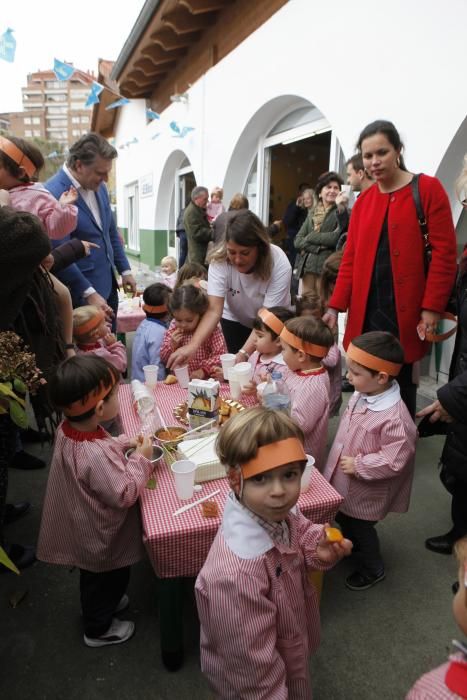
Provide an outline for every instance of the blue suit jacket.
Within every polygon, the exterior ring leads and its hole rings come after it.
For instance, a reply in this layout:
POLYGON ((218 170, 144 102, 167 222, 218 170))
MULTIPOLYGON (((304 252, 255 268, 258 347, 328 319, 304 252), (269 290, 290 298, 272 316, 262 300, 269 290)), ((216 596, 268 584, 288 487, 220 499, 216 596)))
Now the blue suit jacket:
MULTIPOLYGON (((72 238, 77 238, 99 244, 99 249, 91 249, 91 254, 64 269, 56 275, 70 290, 74 305, 80 305, 84 303, 82 293, 91 285, 104 299, 108 299, 112 290, 112 279, 115 268, 120 273, 131 268, 123 248, 115 223, 110 206, 109 196, 105 185, 101 184, 96 194, 102 222, 102 229, 100 229, 91 211, 80 194, 76 203, 78 210, 77 228, 69 235, 60 240, 51 241, 53 248, 72 238)), ((72 187, 72 182, 62 168, 56 174, 45 183, 45 187, 58 199, 62 193, 72 187)))

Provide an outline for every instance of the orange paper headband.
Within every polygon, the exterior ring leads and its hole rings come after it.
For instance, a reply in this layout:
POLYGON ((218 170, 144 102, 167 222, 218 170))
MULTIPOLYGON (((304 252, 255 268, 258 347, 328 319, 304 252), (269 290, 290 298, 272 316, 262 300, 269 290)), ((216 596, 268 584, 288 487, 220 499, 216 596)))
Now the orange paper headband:
POLYGON ((149 304, 143 304, 143 310, 148 313, 162 313, 167 312, 167 307, 165 304, 157 306, 147 305, 149 304))
POLYGON ((105 315, 103 311, 99 310, 97 314, 90 319, 84 323, 76 327, 74 327, 73 332, 75 336, 83 336, 87 335, 98 327, 104 319, 105 315))
POLYGON ((112 383, 110 387, 105 387, 101 381, 99 386, 95 391, 72 403, 65 407, 63 411, 65 416, 70 418, 82 415, 96 406, 100 400, 104 399, 112 390, 115 384, 115 380, 112 374, 112 383))
POLYGON ((292 437, 260 447, 259 446, 256 456, 247 462, 241 465, 241 469, 243 478, 247 479, 269 470, 292 462, 301 461, 306 461, 307 459, 303 446, 299 439, 295 437, 292 437))
POLYGON ((356 347, 351 342, 346 352, 348 357, 364 367, 373 370, 386 373, 391 376, 397 376, 402 368, 402 364, 391 362, 380 358, 368 352, 356 347))
POLYGON ((301 350, 307 354, 313 356, 322 358, 326 356, 328 352, 328 348, 302 340, 292 333, 284 326, 283 330, 281 331, 280 336, 285 342, 296 349, 301 350))
POLYGON ((279 336, 285 324, 276 316, 271 312, 264 308, 263 308, 258 311, 258 315, 262 322, 267 326, 275 333, 279 336))
POLYGON ((17 147, 14 143, 2 136, 0 136, 0 150, 4 152, 8 156, 19 166, 22 167, 30 179, 35 173, 37 168, 33 163, 24 153, 21 149, 17 147))

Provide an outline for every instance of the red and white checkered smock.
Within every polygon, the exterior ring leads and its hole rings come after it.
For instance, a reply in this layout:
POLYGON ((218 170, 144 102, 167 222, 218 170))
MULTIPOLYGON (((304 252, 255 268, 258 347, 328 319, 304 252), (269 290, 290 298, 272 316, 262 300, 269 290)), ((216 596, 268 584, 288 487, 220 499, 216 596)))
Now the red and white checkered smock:
MULTIPOLYGON (((224 337, 219 323, 213 332, 200 346, 196 352, 191 358, 188 363, 188 367, 190 374, 195 370, 202 369, 206 378, 211 376, 215 367, 221 367, 220 355, 228 352, 224 337)), ((166 365, 170 356, 174 351, 171 340, 173 332, 176 330, 175 320, 172 320, 166 332, 161 348, 160 353, 161 361, 166 365)), ((193 339, 194 332, 183 332, 178 348, 186 345, 193 339)))
POLYGON ((316 558, 316 545, 322 533, 322 526, 314 525, 298 511, 289 513, 290 546, 275 543, 263 527, 241 510, 234 497, 229 497, 226 502, 222 526, 217 534, 205 563, 196 581, 195 592, 200 621, 201 667, 218 696, 225 700, 308 700, 312 697, 308 663, 310 654, 318 647, 320 635, 320 618, 316 590, 308 581, 306 572, 312 570, 327 570, 332 566, 316 558))
POLYGON ((127 354, 125 346, 119 340, 109 345, 106 345, 103 340, 100 339, 95 343, 87 345, 83 344, 77 346, 76 351, 78 355, 83 355, 92 354, 102 358, 109 362, 120 372, 124 372, 127 368, 127 354))
POLYGON ((253 381, 258 384, 264 381, 264 377, 270 374, 274 371, 280 372, 284 381, 287 374, 291 372, 283 360, 281 352, 274 357, 266 361, 263 356, 256 351, 250 356, 249 361, 253 368, 253 381))
POLYGON ((37 216, 43 224, 50 239, 55 240, 61 239, 75 230, 77 225, 78 209, 75 204, 60 205, 57 199, 40 183, 31 183, 29 184, 23 184, 13 188, 9 192, 11 206, 16 209, 29 212, 37 216))
POLYGON ((114 439, 100 427, 96 432, 86 433, 74 430, 65 420, 57 429, 53 456, 45 496, 37 550, 37 558, 49 563, 73 566, 95 572, 104 572, 131 565, 144 557, 144 551, 138 503, 138 497, 144 488, 153 469, 151 462, 141 455, 135 455, 125 461, 124 452, 129 445, 125 435, 114 439))
MULTIPOLYGON (((398 384, 394 382, 392 389, 384 393, 388 395, 391 391, 392 399, 388 397, 386 402, 393 404, 382 410, 371 410, 358 392, 354 393, 342 418, 324 470, 325 477, 344 499, 339 511, 349 516, 361 519, 378 521, 385 517, 388 512, 407 512, 409 505, 414 469, 414 460, 417 435, 416 427, 404 403, 401 399, 398 384), (339 466, 339 461, 342 456, 355 457, 356 477, 346 475, 339 466)), ((384 401, 382 393, 379 400, 384 401)))
POLYGON ((304 446, 307 454, 311 454, 314 458, 316 467, 322 472, 325 461, 325 450, 327 438, 330 398, 330 389, 328 373, 325 368, 321 368, 313 373, 298 372, 289 372, 285 378, 285 383, 290 392, 291 398, 291 416, 298 424, 304 432, 305 440, 304 446))
MULTIPOLYGON (((452 691, 446 686, 446 674, 450 666, 450 662, 447 662, 420 677, 406 696, 406 700, 462 700, 462 698, 467 698, 467 677, 465 683, 462 688, 462 695, 452 691)), ((455 654, 450 657, 451 661, 455 661, 467 665, 462 654, 455 654)))

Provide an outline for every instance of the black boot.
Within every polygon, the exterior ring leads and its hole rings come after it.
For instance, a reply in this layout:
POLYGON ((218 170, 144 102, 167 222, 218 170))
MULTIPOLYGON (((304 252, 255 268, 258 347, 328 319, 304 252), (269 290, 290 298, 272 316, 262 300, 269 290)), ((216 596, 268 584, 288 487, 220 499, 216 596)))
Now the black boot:
POLYGON ((429 538, 425 541, 425 547, 431 551, 436 553, 449 555, 452 554, 453 546, 455 542, 458 538, 452 530, 447 533, 443 535, 429 538))

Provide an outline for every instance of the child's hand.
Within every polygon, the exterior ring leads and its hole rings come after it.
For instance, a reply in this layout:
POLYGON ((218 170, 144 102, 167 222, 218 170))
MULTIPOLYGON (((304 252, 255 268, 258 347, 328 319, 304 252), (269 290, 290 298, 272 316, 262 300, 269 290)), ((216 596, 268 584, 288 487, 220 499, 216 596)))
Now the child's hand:
POLYGON ((330 527, 329 523, 325 523, 316 551, 317 556, 321 561, 329 563, 335 563, 345 556, 349 556, 352 551, 353 545, 351 541, 345 538, 337 542, 332 542, 328 540, 325 532, 326 528, 330 527))
POLYGON ((199 370, 194 370, 194 371, 190 373, 190 379, 204 379, 204 371, 201 369, 197 369, 199 370))
POLYGON ((114 334, 110 333, 104 337, 104 344, 107 346, 111 345, 117 342, 116 336, 114 334))
POLYGON ((247 395, 252 395, 256 394, 257 388, 257 386, 255 382, 251 381, 243 385, 242 392, 243 393, 247 395))
POLYGON ((78 193, 75 187, 72 186, 68 191, 63 192, 58 201, 61 206, 65 206, 70 204, 74 204, 78 198, 78 193))
POLYGON ((182 339, 182 331, 178 329, 176 329, 173 333, 171 339, 172 348, 175 350, 176 349, 180 346, 182 339))
MULTIPOLYGON (((141 441, 141 435, 133 437, 132 437, 128 439, 127 443, 128 447, 132 447, 136 448, 141 441)), ((126 449, 127 449, 126 445, 125 448, 126 449)))
POLYGON ((340 460, 339 465, 343 472, 350 476, 356 475, 355 458, 348 456, 343 456, 340 460))
POLYGON ((136 446, 136 453, 141 454, 147 458, 147 459, 151 459, 153 452, 153 448, 152 439, 147 436, 139 436, 137 440, 138 440, 138 444, 136 446))
POLYGON ((221 367, 214 367, 211 373, 211 377, 221 382, 225 382, 224 378, 223 371, 221 367))

